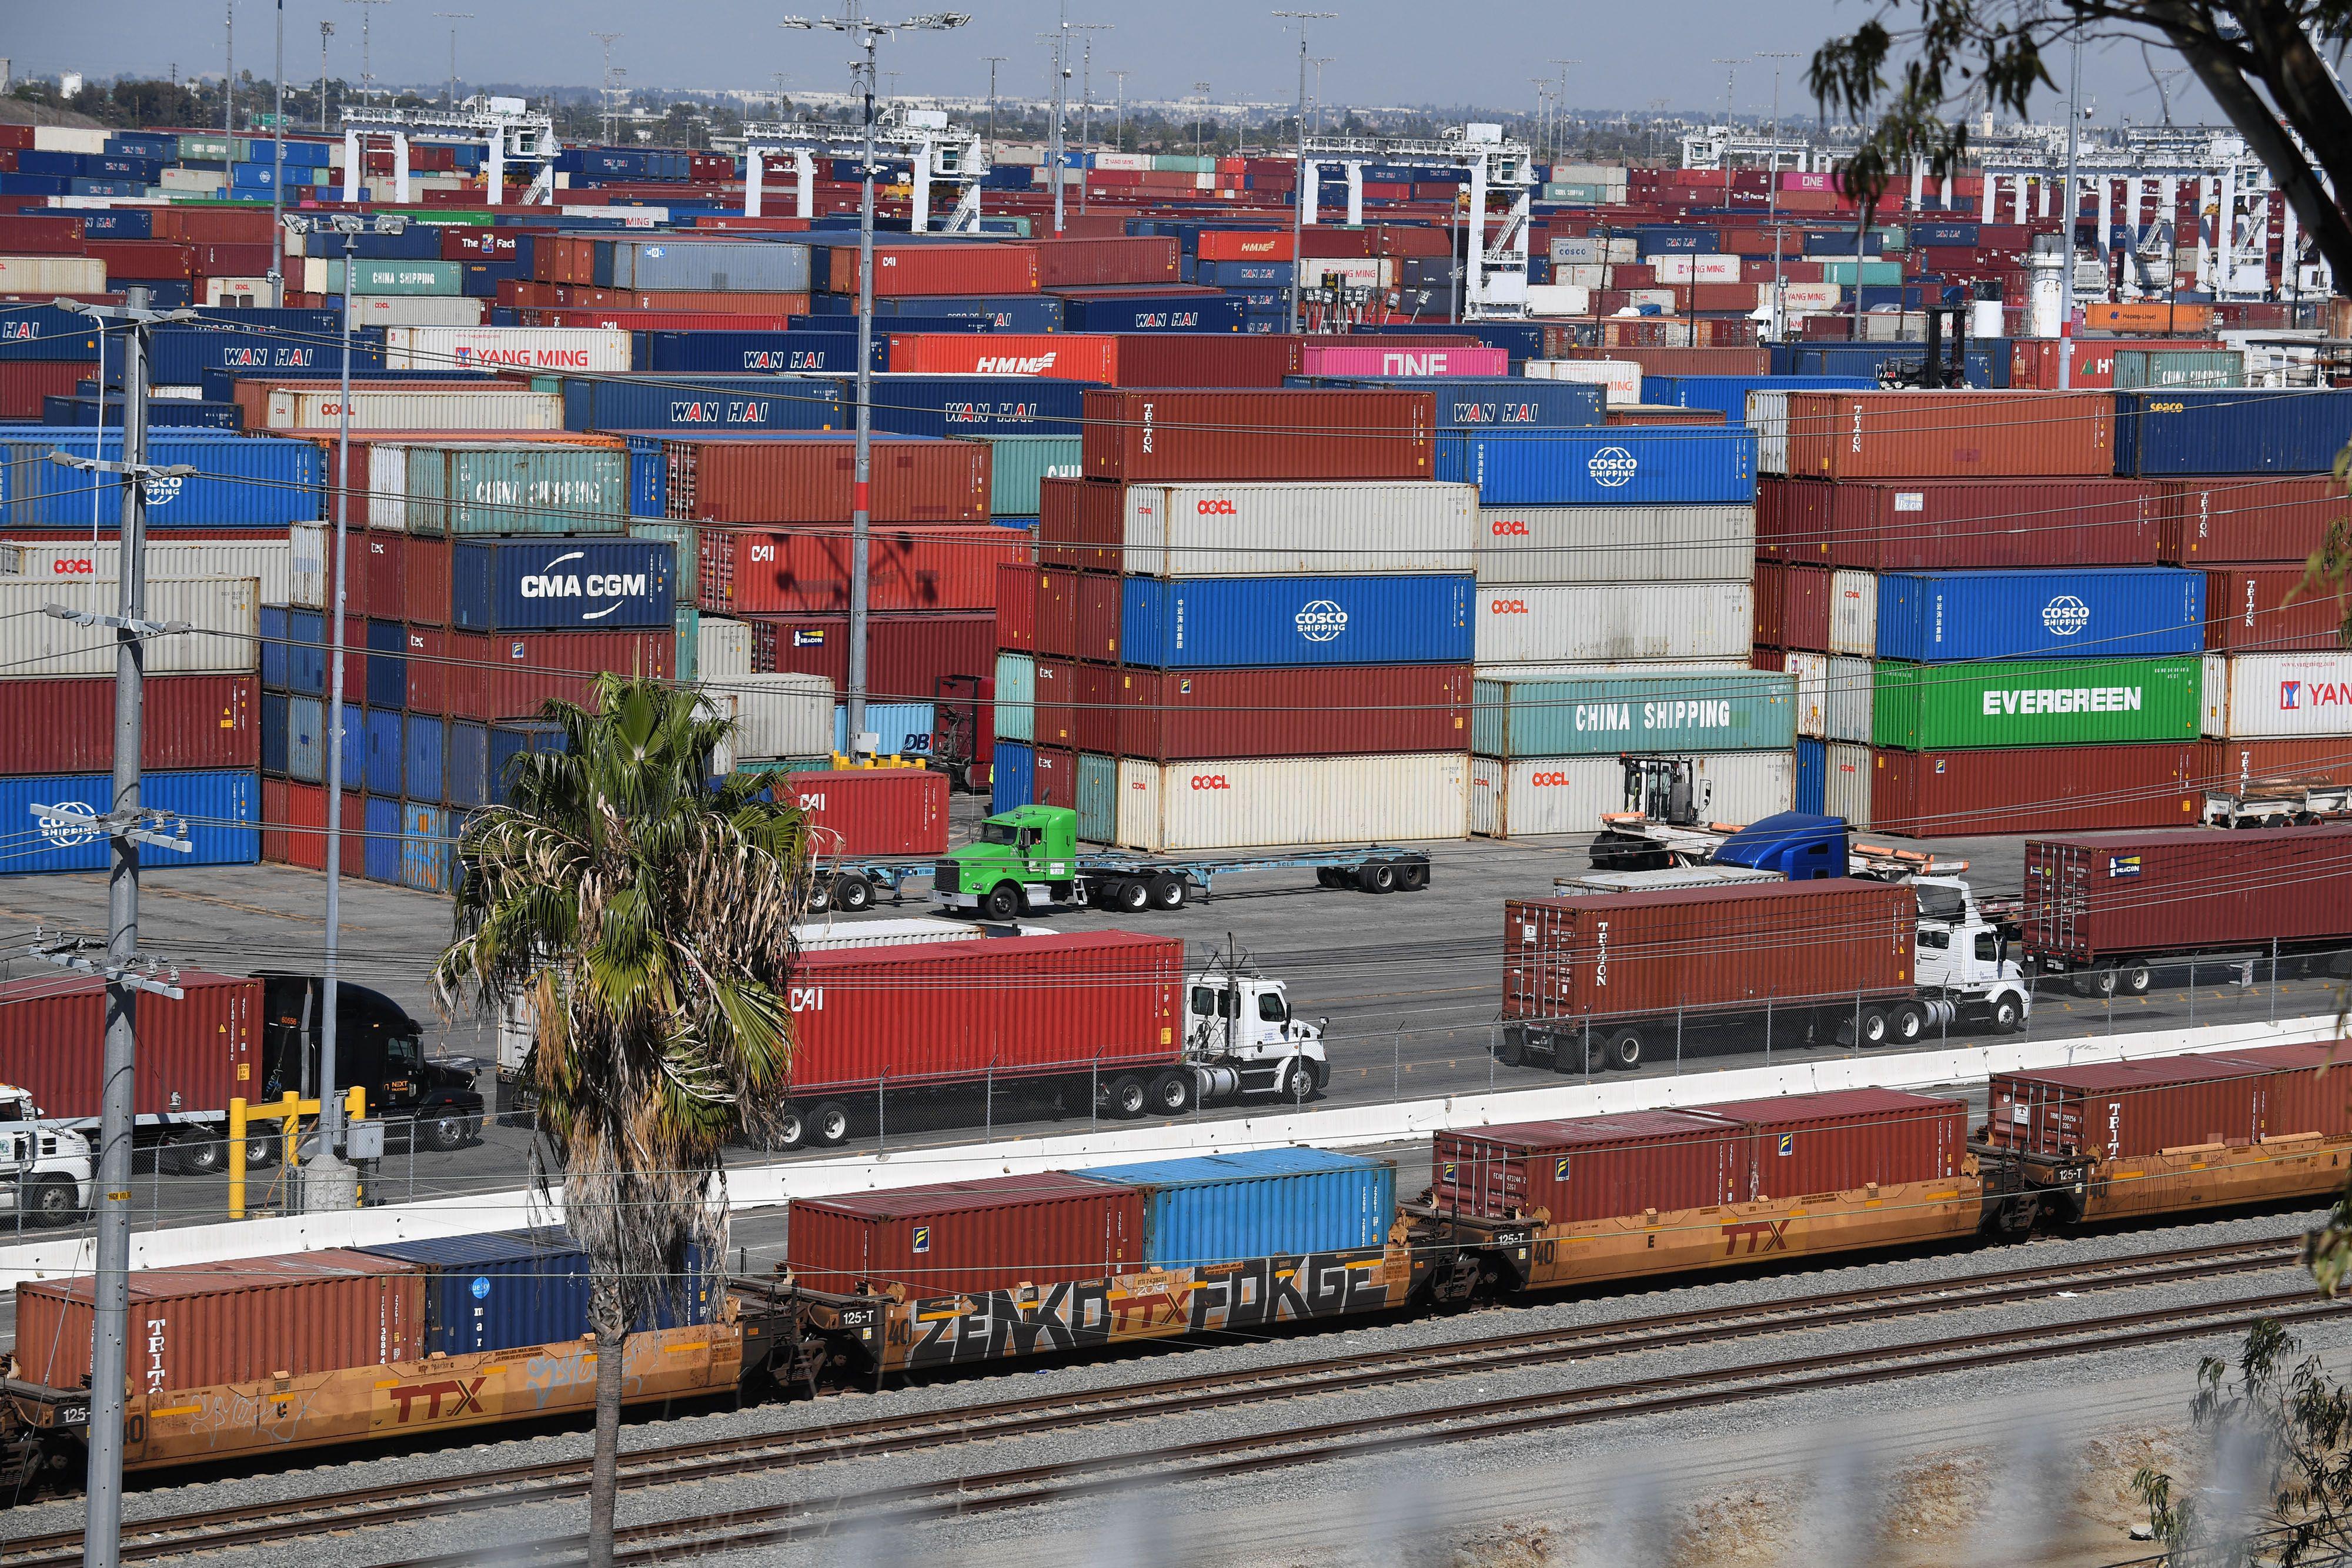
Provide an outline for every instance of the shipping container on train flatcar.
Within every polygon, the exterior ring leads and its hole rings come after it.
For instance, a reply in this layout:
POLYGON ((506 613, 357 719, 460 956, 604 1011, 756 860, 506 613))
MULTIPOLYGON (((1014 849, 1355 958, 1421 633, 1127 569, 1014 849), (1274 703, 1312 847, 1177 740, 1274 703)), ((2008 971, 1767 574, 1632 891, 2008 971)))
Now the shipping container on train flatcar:
POLYGON ((1554 1226, 1657 1211, 1664 1214, 1731 1201, 1734 1185, 1727 1166, 1742 1134, 1704 1112, 1654 1110, 1550 1122, 1524 1123, 1439 1132, 1433 1147, 1432 1204, 1440 1213, 1493 1219, 1542 1216, 1554 1226))
POLYGON ((1091 1167, 1083 1176, 1138 1189, 1143 1194, 1142 1262, 1155 1269, 1181 1269, 1250 1259, 1286 1257, 1381 1248, 1396 1217, 1395 1168, 1391 1161, 1312 1148, 1280 1147, 1091 1167))
MULTIPOLYGON (((1105 1280, 1142 1267, 1144 1194, 1136 1187, 1067 1173, 1047 1172, 803 1199, 794 1203, 786 1258, 796 1281, 808 1289, 843 1293, 898 1287, 908 1301, 933 1300, 1028 1285, 1045 1287, 1070 1281, 1105 1280)), ((985 948, 994 943, 958 943, 947 946, 985 948)))

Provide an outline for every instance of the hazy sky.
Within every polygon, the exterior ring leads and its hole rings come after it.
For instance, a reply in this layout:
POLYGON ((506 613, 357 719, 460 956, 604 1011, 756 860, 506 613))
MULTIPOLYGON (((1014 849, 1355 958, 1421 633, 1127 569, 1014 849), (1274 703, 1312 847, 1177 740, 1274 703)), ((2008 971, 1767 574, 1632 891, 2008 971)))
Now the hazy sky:
MULTIPOLYGON (((1720 57, 1745 57, 1732 96, 1740 113, 1768 112, 1774 62, 1752 59, 1760 51, 1783 50, 1783 114, 1810 114, 1801 82, 1805 59, 1824 37, 1871 15, 1869 0, 1480 0, 1473 5, 1401 0, 1209 0, 1140 5, 1131 0, 1068 0, 1070 20, 1112 25, 1093 37, 1097 100, 1115 96, 1111 69, 1127 68, 1129 99, 1181 99, 1204 79, 1214 100, 1288 101, 1297 91, 1297 42, 1272 9, 1332 9, 1339 19, 1312 23, 1312 53, 1332 58, 1322 78, 1328 102, 1533 105, 1532 75, 1557 78, 1564 57, 1571 103, 1595 109, 1720 107, 1726 92, 1720 57)), ((538 85, 588 85, 600 78, 603 54, 591 31, 620 31, 614 56, 634 84, 654 87, 761 88, 783 71, 787 89, 842 89, 850 48, 837 35, 780 30, 775 20, 791 7, 730 0, 493 0, 457 26, 459 78, 538 85)), ((225 54, 222 0, 0 0, 0 43, 20 73, 218 72, 225 54)), ((902 95, 985 93, 989 55, 1003 55, 999 89, 1011 95, 1043 95, 1050 82, 1038 34, 1056 25, 1061 0, 950 0, 970 6, 973 21, 959 32, 885 42, 882 64, 902 95)), ((441 81, 447 71, 449 23, 434 16, 467 0, 391 0, 373 5, 373 66, 377 81, 441 81)), ((289 81, 316 79, 321 19, 336 24, 328 60, 334 74, 360 77, 362 5, 349 0, 284 0, 289 81)), ((2158 119, 2158 101, 2137 47, 2119 44, 2085 55, 2085 89, 2102 120, 2158 119)), ((235 0, 237 67, 268 78, 274 16, 269 0, 235 0)), ((2185 78, 2175 88, 2177 119, 2213 118, 2185 78)))

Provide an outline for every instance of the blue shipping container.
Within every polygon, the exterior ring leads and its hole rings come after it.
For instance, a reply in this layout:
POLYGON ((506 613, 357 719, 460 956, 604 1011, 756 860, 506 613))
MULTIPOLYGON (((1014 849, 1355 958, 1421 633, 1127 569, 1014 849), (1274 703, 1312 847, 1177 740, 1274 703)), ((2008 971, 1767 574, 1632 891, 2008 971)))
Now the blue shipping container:
POLYGON ((1286 377, 1285 385, 1381 387, 1431 392, 1435 395, 1436 423, 1439 430, 1549 429, 1594 427, 1603 424, 1605 389, 1596 383, 1515 378, 1406 377, 1337 379, 1286 377))
MULTIPOLYGON (((1771 367, 1774 375, 1860 376, 1877 382, 1891 373, 1914 370, 1925 362, 1925 343, 1821 343, 1793 342, 1770 345, 1771 367)), ((1970 339, 1963 359, 1964 377, 1969 386, 1980 389, 2005 388, 2011 385, 2013 345, 2010 340, 1970 339)), ((1948 345, 1943 355, 1948 366, 1950 352, 1948 345)))
POLYGON ((1154 1267, 1176 1268, 1260 1258, 1286 1258, 1382 1247, 1395 1216, 1395 1171, 1389 1161, 1317 1149, 1294 1147, 1095 1167, 1078 1173, 1087 1177, 1144 1189, 1144 1261, 1154 1267))
POLYGON ((367 880, 395 885, 399 883, 402 852, 402 805, 398 799, 369 795, 364 801, 362 814, 363 833, 362 874, 367 880))
MULTIPOLYGON (((278 528, 319 518, 323 472, 320 448, 309 442, 205 430, 172 429, 156 432, 147 443, 147 461, 157 465, 192 465, 197 473, 150 487, 146 516, 150 528, 162 533, 178 528, 278 528)), ((51 450, 120 462, 122 444, 120 429, 45 429, 37 436, 20 436, 21 425, 0 434, 0 526, 86 528, 92 522, 92 485, 48 460, 51 450)), ((106 527, 116 522, 120 489, 110 482, 100 504, 106 527)))
POLYGON ((1752 392, 1853 391, 1876 389, 1880 383, 1874 378, 1855 375, 1778 376, 1699 375, 1643 376, 1642 402, 1722 411, 1728 424, 1746 423, 1748 394, 1752 392))
POLYGON ((1817 738, 1799 737, 1795 743, 1796 775, 1792 809, 1799 812, 1820 816, 1825 811, 1826 764, 1826 742, 1817 738))
POLYGON ((327 666, 331 653, 326 644, 325 617, 321 612, 294 609, 286 612, 288 642, 286 645, 288 690, 320 697, 326 690, 327 666))
MULTIPOLYGON (((50 306, 11 305, 0 308, 0 358, 15 360, 70 361, 96 361, 99 357, 99 338, 89 318, 50 306)), ((119 351, 110 358, 119 360, 119 351)))
MULTIPOLYGON (((649 331, 634 334, 633 366, 639 371, 660 373, 745 375, 785 373, 854 374, 856 367, 856 335, 850 331, 649 331)), ((887 368, 887 335, 877 332, 877 369, 887 368)))
MULTIPOLYGON (((259 849, 259 780, 251 770, 151 771, 143 775, 141 798, 145 808, 170 814, 173 826, 194 845, 191 854, 152 851, 152 864, 168 853, 173 867, 256 863, 259 849)), ((0 818, 25 824, 0 851, 0 875, 106 870, 111 847, 104 832, 37 822, 29 813, 35 804, 102 814, 112 796, 110 777, 93 774, 0 777, 0 818)))
POLYGON ((370 710, 365 713, 361 763, 361 785, 368 793, 396 799, 402 795, 404 756, 404 715, 397 710, 370 710))
POLYGON ((2204 474, 2326 474, 2352 434, 2352 390, 2166 389, 2116 392, 2116 473, 2124 476, 2204 474))
POLYGON ((1471 663, 1475 581, 1467 576, 1391 576, 1242 578, 1164 580, 1130 576, 1122 583, 1122 658, 1131 664, 1171 668, 1471 663))
POLYGON ((995 742, 992 755, 990 812, 998 813, 1033 803, 1034 753, 1031 745, 1000 739, 995 742))
POLYGON ((667 516, 667 458, 662 437, 634 434, 626 438, 629 466, 629 509, 632 518, 661 518, 667 516))
POLYGON ((407 627, 400 622, 371 619, 366 623, 367 657, 364 676, 364 698, 370 708, 398 710, 406 707, 407 662, 405 655, 408 643, 407 627))
POLYGON ((152 237, 152 208, 86 209, 81 214, 84 239, 145 240, 152 237))
POLYGON ((489 725, 486 747, 485 804, 502 805, 508 803, 509 769, 514 759, 521 755, 566 750, 568 743, 562 728, 555 722, 543 720, 508 720, 489 725))
POLYGON ((1439 433, 1433 478, 1479 485, 1482 506, 1753 504, 1756 492, 1756 438, 1746 427, 1623 426, 1539 432, 1439 433))
POLYGON ((403 779, 404 795, 412 801, 436 803, 444 799, 446 721, 436 715, 411 713, 404 716, 403 779))
MULTIPOLYGON (((157 384, 200 385, 206 371, 227 371, 242 374, 289 371, 314 374, 339 374, 342 357, 340 342, 325 342, 276 330, 232 330, 208 327, 159 329, 154 336, 150 371, 157 384)), ((383 328, 366 328, 353 332, 352 362, 354 370, 383 370, 384 363, 383 328)))
POLYGON ((262 605, 258 611, 259 661, 260 683, 265 690, 284 691, 288 685, 288 666, 289 608, 283 605, 262 605))
POLYGON ((1933 573, 1885 573, 1878 578, 1877 656, 1916 663, 1980 660, 2146 657, 2202 653, 2205 575, 2200 571, 2152 567, 2057 570, 1967 570, 1933 573))
POLYGON ((796 380, 765 376, 755 378, 703 378, 688 382, 612 377, 563 379, 565 427, 575 430, 699 433, 732 430, 835 430, 845 428, 854 415, 845 413, 842 385, 828 376, 796 380))
POLYGON ((265 692, 261 697, 259 718, 259 741, 260 768, 264 773, 283 776, 287 771, 289 749, 289 697, 280 693, 265 692))
MULTIPOLYGON (((929 755, 935 719, 935 705, 914 703, 877 703, 868 701, 865 712, 865 726, 877 736, 880 753, 900 755, 929 755)), ((834 747, 837 752, 847 752, 846 706, 836 706, 834 747)))
POLYGON ((1238 332, 1244 308, 1241 301, 1228 297, 1202 295, 1066 297, 1063 307, 1066 330, 1081 332, 1238 332))
MULTIPOLYGON (((425 1354, 462 1354, 477 1352, 571 1343, 592 1331, 588 1315, 593 1277, 586 1255, 565 1231, 552 1228, 385 1243, 361 1249, 422 1267, 425 1281, 425 1354)), ((694 1256, 671 1301, 635 1326, 637 1330, 708 1322, 710 1291, 699 1255, 694 1256)))
MULTIPOLYGON (((152 399, 148 424, 151 430, 195 428, 236 433, 243 427, 243 410, 235 403, 176 398, 152 399)), ((50 427, 121 427, 123 418, 123 400, 118 395, 102 398, 95 395, 51 395, 43 398, 42 424, 50 427)), ((94 394, 94 382, 82 383, 94 394)))
POLYGON ((440 806, 410 799, 403 803, 400 884, 423 893, 447 893, 453 891, 456 861, 452 822, 448 813, 440 806))
MULTIPOLYGON (((1064 330, 1066 317, 1064 301, 1057 296, 1040 294, 1001 297, 908 297, 876 299, 873 303, 876 317, 914 318, 908 327, 929 330, 944 329, 937 324, 944 319, 964 319, 982 324, 984 329, 1025 334, 1064 330)), ((857 302, 855 296, 821 294, 812 298, 812 315, 818 317, 854 317, 857 302)))
POLYGON ((544 629, 607 630, 669 627, 674 624, 677 594, 675 549, 668 541, 629 538, 520 538, 461 540, 455 547, 451 566, 453 627, 473 632, 544 629))
MULTIPOLYGON (((331 761, 324 718, 325 704, 318 698, 295 696, 289 700, 288 775, 299 781, 322 785, 331 761)), ((359 790, 364 769, 363 747, 364 727, 361 704, 347 702, 344 708, 343 747, 341 758, 342 788, 348 790, 359 790)))
MULTIPOLYGON (((885 375, 873 378, 872 428, 878 433, 939 437, 1000 434, 1080 434, 1083 392, 1101 383, 1049 378, 988 375, 885 375)), ((845 405, 854 420, 854 392, 845 405)))
POLYGON ((444 738, 443 798, 454 808, 477 808, 485 804, 488 798, 488 727, 478 721, 448 719, 444 738))

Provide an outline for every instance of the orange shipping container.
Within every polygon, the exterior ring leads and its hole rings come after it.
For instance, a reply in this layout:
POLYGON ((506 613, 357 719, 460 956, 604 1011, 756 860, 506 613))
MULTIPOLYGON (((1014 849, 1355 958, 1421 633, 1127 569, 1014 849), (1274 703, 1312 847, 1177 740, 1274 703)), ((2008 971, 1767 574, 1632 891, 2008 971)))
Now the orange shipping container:
POLYGON ((2208 305, 2163 302, 2140 303, 2092 303, 2084 306, 2084 326, 2087 330, 2123 333, 2145 333, 2168 336, 2202 335, 2210 329, 2213 311, 2208 305))
POLYGON ((1790 476, 1818 478, 2086 476, 2112 474, 2112 392, 1792 392, 1789 398, 1788 465, 1790 476))

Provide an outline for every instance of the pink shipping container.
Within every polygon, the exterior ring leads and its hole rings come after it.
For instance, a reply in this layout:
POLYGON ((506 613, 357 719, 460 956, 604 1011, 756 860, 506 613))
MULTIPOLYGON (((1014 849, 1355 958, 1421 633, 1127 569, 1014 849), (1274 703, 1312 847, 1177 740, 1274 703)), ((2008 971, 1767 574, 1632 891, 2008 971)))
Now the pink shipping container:
POLYGON ((1051 1172, 794 1201, 792 1207, 787 1261, 799 1284, 814 1290, 845 1293, 898 1285, 911 1301, 1109 1277, 1141 1266, 1144 1241, 1142 1189, 1067 1173, 1051 1172))
POLYGON ((1277 391, 1088 391, 1084 397, 1083 468, 1087 477, 1141 482, 1191 479, 1424 479, 1433 476, 1434 399, 1429 392, 1377 390, 1286 389, 1277 391))
MULTIPOLYGON (((416 1265, 357 1251, 331 1250, 133 1271, 129 1278, 134 1333, 128 1366, 131 1391, 151 1395, 267 1380, 280 1373, 297 1376, 423 1357, 425 1334, 424 1275, 416 1265)), ((16 1343, 22 1378, 48 1387, 85 1387, 90 1378, 94 1281, 88 1279, 25 1281, 16 1285, 16 1343)))
MULTIPOLYGON (((750 524, 851 522, 856 504, 854 436, 826 433, 749 441, 673 441, 664 444, 667 465, 667 516, 670 519, 750 524)), ((870 443, 870 517, 878 524, 989 522, 992 447, 984 441, 878 437, 870 443)))
MULTIPOLYGON (((139 1052, 133 1111, 139 1115, 224 1113, 231 1098, 247 1093, 258 1074, 262 998, 259 980, 182 969, 183 999, 142 996, 135 1009, 139 1052)), ((100 1061, 105 1029, 105 985, 101 979, 58 975, 0 982, 0 1080, 26 1089, 47 1115, 71 1120, 99 1115, 100 1061)))
MULTIPOLYGON (((142 766, 151 769, 254 769, 259 766, 258 679, 252 675, 194 674, 150 676, 143 685, 142 766)), ((0 775, 106 773, 112 765, 115 682, 111 677, 15 680, 0 685, 0 775)))
POLYGON ((1313 377, 1507 377, 1510 372, 1507 350, 1486 347, 1453 348, 1425 348, 1406 338, 1397 346, 1368 346, 1307 343, 1301 348, 1301 373, 1313 377))
POLYGON ((782 780, 805 816, 814 852, 821 856, 939 855, 948 849, 949 781, 945 774, 926 768, 795 772, 784 775, 782 780))
POLYGON ((1745 1134, 1712 1115, 1674 1111, 1652 1111, 1560 1121, 1508 1124, 1436 1134, 1433 1163, 1433 1205, 1442 1212, 1495 1219, 1544 1210, 1554 1226, 1643 1214, 1646 1208, 1663 1214, 1731 1202, 1736 1166, 1744 1176, 1745 1134))
POLYGON ((2151 1155, 2168 1149, 2207 1145, 2250 1145, 2261 1135, 2267 1069, 2222 1055, 2191 1055, 1997 1073, 1990 1080, 1986 1140, 1996 1148, 2056 1158, 2115 1158, 2151 1155))
POLYGON ((1968 1107, 1962 1103, 1874 1087, 1708 1105, 1705 1113, 1745 1128, 1745 1160, 1733 1156, 1735 1201, 1786 1200, 1817 1195, 1858 1192, 1872 1184, 1888 1186, 1958 1177, 1966 1150, 1968 1107))
MULTIPOLYGON (((850 606, 852 535, 845 528, 817 528, 784 530, 708 527, 700 530, 699 603, 704 610, 733 613, 845 612, 850 606)), ((877 527, 868 537, 869 609, 873 611, 993 611, 999 567, 1025 563, 1032 549, 1025 538, 986 525, 971 527, 877 527)))
POLYGON ((2206 572, 2206 651, 2233 653, 2337 649, 2340 645, 2337 632, 2348 606, 2328 587, 2305 588, 2306 568, 2297 566, 2210 568, 2206 572))

